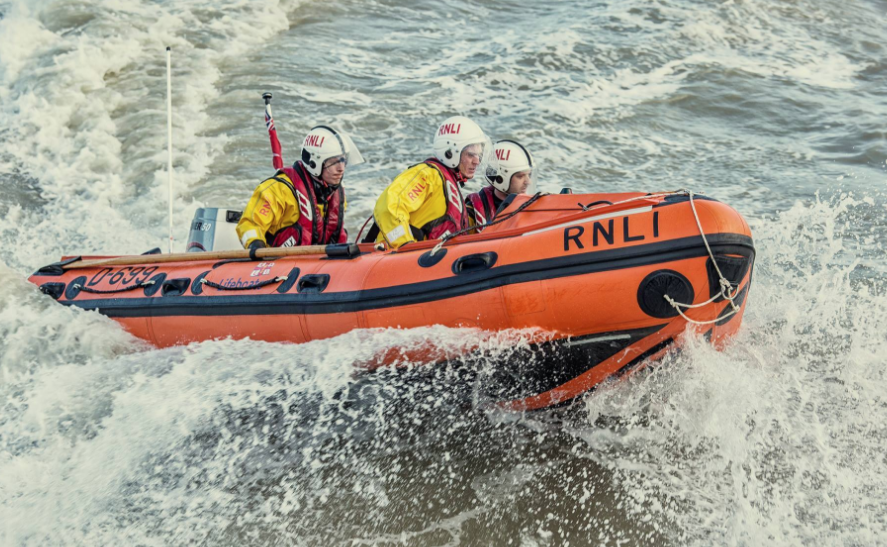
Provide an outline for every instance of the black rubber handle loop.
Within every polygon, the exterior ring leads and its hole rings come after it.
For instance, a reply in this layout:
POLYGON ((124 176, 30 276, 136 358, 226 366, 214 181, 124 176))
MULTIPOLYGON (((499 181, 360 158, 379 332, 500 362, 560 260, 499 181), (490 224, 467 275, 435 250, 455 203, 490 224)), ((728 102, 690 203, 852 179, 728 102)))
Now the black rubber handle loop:
POLYGON ((93 294, 111 294, 125 292, 156 284, 154 281, 147 281, 142 283, 137 284, 117 289, 103 290, 94 289, 77 284, 72 287, 80 291, 93 294))

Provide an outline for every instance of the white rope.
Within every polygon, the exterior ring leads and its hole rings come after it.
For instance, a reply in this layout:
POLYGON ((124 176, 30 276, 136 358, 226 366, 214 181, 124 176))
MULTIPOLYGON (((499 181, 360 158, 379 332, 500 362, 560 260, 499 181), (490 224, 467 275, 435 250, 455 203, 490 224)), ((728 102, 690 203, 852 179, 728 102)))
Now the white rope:
POLYGON ((429 258, 435 255, 443 246, 446 241, 447 240, 442 238, 439 243, 435 245, 432 249, 429 254, 429 258))
POLYGON ((601 207, 610 207, 635 201, 646 200, 675 195, 688 194, 688 190, 680 189, 675 191, 665 192, 657 194, 647 194, 612 203, 603 203, 594 207, 590 207, 583 210, 588 211, 601 207))
POLYGON ((683 313, 682 308, 694 308, 709 304, 715 299, 723 295, 720 293, 704 304, 690 306, 676 302, 666 294, 664 297, 668 303, 672 305, 682 318, 688 322, 697 325, 706 325, 716 323, 733 315, 739 311, 739 309, 735 308, 725 315, 709 321, 699 321, 692 319, 683 313))
POLYGON ((740 308, 734 301, 737 295, 738 285, 734 291, 731 283, 725 278, 720 269, 708 242, 696 209, 694 199, 694 193, 689 190, 681 190, 688 195, 691 208, 702 239, 715 270, 718 275, 720 290, 717 294, 707 301, 699 304, 685 304, 677 302, 667 294, 663 295, 665 299, 679 314, 683 318, 688 322, 697 325, 706 325, 715 323, 723 320, 739 312, 740 308), (697 321, 690 318, 683 313, 682 309, 690 309, 699 308, 710 304, 722 297, 728 301, 731 307, 730 313, 709 321, 697 321))

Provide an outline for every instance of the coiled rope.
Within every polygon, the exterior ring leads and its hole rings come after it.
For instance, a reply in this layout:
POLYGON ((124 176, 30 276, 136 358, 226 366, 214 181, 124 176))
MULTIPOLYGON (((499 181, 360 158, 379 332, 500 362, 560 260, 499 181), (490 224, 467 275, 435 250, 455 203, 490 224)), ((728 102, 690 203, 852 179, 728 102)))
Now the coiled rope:
POLYGON ((731 283, 725 278, 720 269, 708 242, 700 221, 699 216, 694 203, 694 193, 689 190, 682 190, 674 193, 685 193, 689 196, 689 201, 696 223, 705 246, 719 279, 720 292, 705 302, 696 305, 690 304, 685 304, 677 302, 667 294, 663 295, 665 299, 679 314, 683 319, 690 323, 697 325, 706 325, 718 322, 739 312, 740 308, 734 301, 738 292, 738 286, 734 289, 731 283), (697 321, 690 318, 683 312, 683 309, 693 309, 702 307, 712 303, 716 300, 721 297, 728 301, 732 309, 725 315, 709 321, 697 321))

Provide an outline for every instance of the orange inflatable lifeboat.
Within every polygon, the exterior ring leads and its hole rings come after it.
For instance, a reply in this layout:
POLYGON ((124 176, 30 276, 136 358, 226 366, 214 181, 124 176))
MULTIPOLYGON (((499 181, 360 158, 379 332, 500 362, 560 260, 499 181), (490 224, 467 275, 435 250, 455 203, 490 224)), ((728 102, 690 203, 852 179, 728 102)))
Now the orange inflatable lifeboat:
MULTIPOLYGON (((350 330, 384 327, 412 328, 439 324, 450 327, 472 327, 492 332, 508 329, 528 329, 538 357, 521 364, 519 374, 507 374, 515 384, 500 391, 499 405, 516 409, 537 409, 571 400, 611 376, 623 374, 674 347, 688 326, 718 346, 739 328, 751 280, 755 252, 748 224, 735 210, 716 200, 682 191, 666 193, 574 194, 519 196, 505 203, 495 221, 480 233, 407 245, 396 251, 367 244, 308 249, 261 249, 248 258, 247 251, 118 257, 71 257, 40 269, 29 280, 64 305, 95 310, 118 321, 131 333, 160 347, 227 337, 298 343, 337 336, 350 330)), ((390 365, 394 356, 381 356, 367 368, 390 365)))

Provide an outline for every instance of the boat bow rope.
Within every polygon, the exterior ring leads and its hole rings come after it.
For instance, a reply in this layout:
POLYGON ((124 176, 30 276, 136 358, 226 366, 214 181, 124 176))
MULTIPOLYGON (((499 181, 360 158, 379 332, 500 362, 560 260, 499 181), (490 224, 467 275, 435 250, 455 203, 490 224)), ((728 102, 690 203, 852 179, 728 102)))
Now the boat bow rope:
POLYGON ((734 288, 730 282, 723 275, 708 242, 696 209, 694 199, 694 193, 689 190, 681 190, 674 193, 685 193, 688 197, 694 217, 702 239, 719 279, 720 292, 705 302, 698 304, 685 304, 677 302, 667 294, 663 295, 664 299, 677 311, 684 320, 695 325, 705 325, 719 322, 739 312, 740 308, 734 301, 738 293, 738 285, 734 288), (689 318, 682 310, 700 308, 710 304, 721 298, 729 301, 731 309, 727 314, 709 321, 697 321, 689 318))

